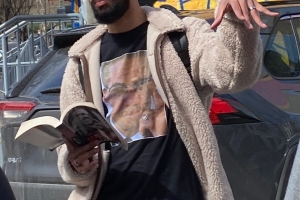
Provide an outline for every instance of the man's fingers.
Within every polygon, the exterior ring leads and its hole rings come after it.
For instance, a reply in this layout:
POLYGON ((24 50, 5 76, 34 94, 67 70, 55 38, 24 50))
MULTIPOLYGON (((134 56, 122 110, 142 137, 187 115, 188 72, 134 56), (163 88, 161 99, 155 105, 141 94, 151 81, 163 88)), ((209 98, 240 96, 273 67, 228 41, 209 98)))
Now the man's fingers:
POLYGON ((212 29, 213 29, 217 28, 220 24, 222 20, 223 15, 221 18, 216 18, 210 27, 212 29))
POLYGON ((91 151, 92 150, 97 146, 98 146, 99 141, 93 141, 89 143, 88 144, 81 147, 76 147, 70 151, 69 152, 69 159, 71 162, 80 155, 82 154, 86 154, 86 153, 91 151))
POLYGON ((245 16, 244 15, 241 7, 239 3, 237 2, 239 1, 234 1, 234 2, 230 4, 233 11, 238 19, 243 21, 245 20, 245 16))
POLYGON ((91 162, 88 161, 90 160, 86 160, 81 164, 77 166, 73 166, 77 172, 81 173, 85 173, 90 170, 95 169, 99 167, 98 161, 99 160, 95 159, 91 162))
POLYGON ((95 159, 93 158, 95 154, 100 153, 100 150, 97 145, 99 144, 95 141, 92 142, 82 147, 78 147, 75 152, 69 153, 69 157, 68 157, 70 162, 75 169, 77 171, 80 173, 85 173, 90 170, 98 167, 98 159, 95 159), (77 153, 78 151, 79 153, 79 154, 77 153))
MULTIPOLYGON (((249 10, 249 6, 246 2, 245 0, 239 0, 241 9, 243 14, 243 16, 245 19, 244 23, 248 29, 253 29, 253 24, 252 26, 250 18, 249 13, 250 15, 249 10)), ((252 4, 251 6, 253 6, 252 4)))
POLYGON ((221 4, 220 4, 217 12, 216 17, 214 21, 210 27, 212 29, 218 28, 216 27, 219 26, 222 20, 224 15, 226 12, 227 6, 228 4, 223 3, 221 4))
MULTIPOLYGON (((252 5, 256 8, 255 9, 251 9, 250 12, 251 15, 253 19, 258 26, 262 28, 267 28, 267 25, 263 23, 260 17, 259 11, 260 12, 261 12, 267 15, 275 16, 279 14, 275 12, 272 12, 267 9, 257 2, 256 1, 254 5, 252 5)), ((252 6, 250 5, 249 5, 250 7, 252 6)))
POLYGON ((93 157, 95 154, 99 153, 99 148, 94 148, 90 150, 79 155, 75 158, 74 158, 78 164, 83 164, 85 160, 88 160, 89 162, 89 158, 93 157))
POLYGON ((276 16, 280 14, 276 12, 272 12, 266 8, 261 5, 262 4, 256 3, 256 9, 260 12, 270 16, 276 16))
POLYGON ((211 26, 211 29, 215 29, 219 26, 223 19, 224 14, 230 10, 226 8, 228 8, 229 6, 239 20, 244 21, 245 26, 249 29, 253 29, 253 26, 251 22, 252 17, 254 21, 259 27, 264 28, 268 27, 262 22, 262 21, 260 17, 260 12, 270 16, 276 16, 279 14, 275 12, 272 12, 263 6, 255 0, 221 0, 220 3, 215 20, 214 21, 211 26))
POLYGON ((259 11, 260 12, 258 9, 259 9, 259 5, 260 5, 258 2, 254 1, 251 0, 248 4, 248 5, 250 9, 250 13, 253 19, 258 26, 262 28, 266 28, 267 27, 262 21, 260 17, 259 11))
POLYGON ((253 19, 257 24, 258 26, 262 28, 266 28, 267 26, 262 22, 258 12, 254 9, 252 10, 250 11, 252 12, 250 12, 253 19))

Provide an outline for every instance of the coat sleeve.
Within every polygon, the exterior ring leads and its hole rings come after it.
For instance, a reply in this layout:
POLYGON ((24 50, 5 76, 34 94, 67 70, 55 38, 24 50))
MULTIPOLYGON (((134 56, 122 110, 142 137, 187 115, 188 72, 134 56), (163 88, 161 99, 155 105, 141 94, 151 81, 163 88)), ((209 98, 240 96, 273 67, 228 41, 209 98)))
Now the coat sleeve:
POLYGON ((224 16, 222 22, 216 31, 211 30, 209 25, 206 20, 193 18, 184 18, 184 22, 187 28, 187 34, 189 41, 189 50, 191 59, 192 73, 194 81, 200 82, 201 87, 210 86, 215 93, 228 93, 237 92, 249 87, 256 81, 259 75, 262 62, 262 44, 259 32, 259 27, 253 22, 254 30, 248 30, 243 23, 236 18, 232 11, 224 16))
MULTIPOLYGON (((60 101, 60 105, 61 113, 69 105, 73 103, 86 101, 86 99, 79 80, 78 65, 78 61, 71 57, 68 63, 64 74, 61 88, 60 101)), ((73 168, 68 159, 68 151, 66 145, 63 145, 57 148, 58 160, 58 169, 60 173, 63 180, 68 183, 74 184, 81 187, 89 186, 91 179, 91 177, 95 175, 96 170, 88 172, 83 174, 79 173, 73 168)))

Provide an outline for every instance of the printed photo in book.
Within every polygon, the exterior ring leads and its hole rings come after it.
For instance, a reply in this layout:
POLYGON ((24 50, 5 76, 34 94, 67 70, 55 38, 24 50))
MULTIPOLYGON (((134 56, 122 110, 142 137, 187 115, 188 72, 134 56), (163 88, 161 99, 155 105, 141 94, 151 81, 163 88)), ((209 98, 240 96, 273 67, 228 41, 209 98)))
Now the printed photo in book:
POLYGON ((100 143, 107 142, 119 142, 119 138, 112 129, 112 128, 96 109, 92 108, 87 109, 87 106, 77 106, 67 112, 63 119, 63 125, 68 125, 71 131, 66 131, 64 135, 66 137, 72 141, 79 146, 82 146, 94 140, 99 140, 100 143))

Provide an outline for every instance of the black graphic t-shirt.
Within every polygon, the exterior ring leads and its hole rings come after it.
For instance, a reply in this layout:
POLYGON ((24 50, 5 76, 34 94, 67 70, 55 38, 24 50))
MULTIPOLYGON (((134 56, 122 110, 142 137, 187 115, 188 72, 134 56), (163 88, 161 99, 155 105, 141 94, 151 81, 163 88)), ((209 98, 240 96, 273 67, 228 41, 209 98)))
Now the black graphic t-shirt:
POLYGON ((111 124, 128 143, 128 149, 127 151, 118 146, 110 146, 111 152, 106 176, 98 198, 100 200, 180 200, 184 199, 197 200, 202 200, 203 198, 201 186, 187 151, 179 135, 169 110, 166 106, 157 90, 148 66, 146 42, 148 22, 146 22, 136 28, 128 32, 117 34, 106 33, 102 40, 100 57, 101 63, 100 72, 103 95, 103 101, 107 108, 106 116, 111 124))

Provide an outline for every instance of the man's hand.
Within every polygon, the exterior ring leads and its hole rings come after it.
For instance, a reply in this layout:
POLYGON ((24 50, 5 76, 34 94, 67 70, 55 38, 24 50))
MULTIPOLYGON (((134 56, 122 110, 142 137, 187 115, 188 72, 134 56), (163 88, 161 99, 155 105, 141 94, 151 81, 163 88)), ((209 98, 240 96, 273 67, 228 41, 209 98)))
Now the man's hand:
POLYGON ((248 29, 253 29, 253 25, 251 24, 250 17, 252 17, 255 22, 259 26, 262 28, 266 28, 267 26, 261 21, 260 16, 259 17, 260 12, 270 16, 276 16, 279 14, 278 13, 270 11, 257 2, 257 0, 221 0, 219 3, 218 10, 216 15, 215 20, 211 26, 211 30, 217 28, 221 22, 225 13, 232 10, 234 12, 238 19, 244 21, 245 25, 248 29))
POLYGON ((93 141, 86 145, 81 147, 79 147, 75 145, 70 141, 66 138, 64 138, 65 143, 69 152, 68 158, 70 162, 76 171, 80 173, 84 173, 92 169, 99 168, 98 159, 93 159, 93 156, 98 153, 100 153, 100 151, 98 147, 99 141, 93 141))

